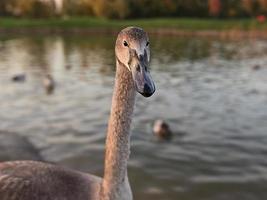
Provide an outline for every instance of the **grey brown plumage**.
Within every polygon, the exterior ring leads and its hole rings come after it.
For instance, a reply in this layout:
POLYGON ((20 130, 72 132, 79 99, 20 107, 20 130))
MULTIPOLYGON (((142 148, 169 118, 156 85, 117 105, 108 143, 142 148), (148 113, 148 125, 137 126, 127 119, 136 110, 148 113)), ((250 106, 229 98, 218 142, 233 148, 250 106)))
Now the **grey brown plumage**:
POLYGON ((96 177, 74 171, 61 167, 50 164, 40 162, 32 161, 17 161, 13 162, 6 162, 0 164, 0 194, 1 200, 72 200, 86 200, 90 197, 91 193, 95 191, 100 184, 101 180, 96 177), (97 186, 97 182, 99 183, 97 186))

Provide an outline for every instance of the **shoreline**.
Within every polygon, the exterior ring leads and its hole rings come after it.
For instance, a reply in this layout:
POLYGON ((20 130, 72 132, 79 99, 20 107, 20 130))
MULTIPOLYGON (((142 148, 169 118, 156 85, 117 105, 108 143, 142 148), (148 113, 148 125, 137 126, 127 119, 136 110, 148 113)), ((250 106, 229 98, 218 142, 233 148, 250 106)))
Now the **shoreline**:
POLYGON ((186 18, 158 18, 146 19, 124 20, 112 20, 86 17, 58 18, 47 19, 13 18, 0 18, 0 35, 17 34, 37 35, 50 34, 57 34, 66 35, 70 34, 79 35, 102 34, 116 34, 123 28, 130 26, 137 26, 141 27, 149 33, 149 34, 159 36, 184 36, 182 37, 191 36, 209 37, 230 38, 267 38, 267 23, 260 23, 254 19, 240 19, 230 20, 208 19, 186 18))
MULTIPOLYGON (((169 36, 173 37, 177 36, 186 37, 191 37, 195 36, 202 37, 210 37, 226 39, 232 39, 247 38, 252 39, 254 38, 267 39, 267 30, 240 30, 236 29, 228 30, 186 30, 174 28, 144 28, 150 35, 159 36, 169 36)), ((104 35, 111 34, 115 35, 121 30, 118 28, 64 28, 58 27, 60 28, 52 27, 23 27, 1 28, 0 26, 0 36, 15 35, 45 35, 49 34, 54 35, 92 35, 99 34, 104 35)))

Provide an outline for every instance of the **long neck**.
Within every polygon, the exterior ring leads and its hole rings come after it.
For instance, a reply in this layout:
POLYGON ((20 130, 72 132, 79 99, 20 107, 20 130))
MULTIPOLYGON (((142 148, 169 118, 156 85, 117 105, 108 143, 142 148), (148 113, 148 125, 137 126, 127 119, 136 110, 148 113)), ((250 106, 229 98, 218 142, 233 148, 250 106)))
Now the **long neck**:
MULTIPOLYGON (((128 181, 127 170, 127 162, 129 157, 130 151, 130 127, 131 121, 135 100, 135 94, 136 94, 132 77, 131 72, 117 60, 117 65, 116 74, 115 85, 112 102, 111 112, 109 121, 108 128, 106 143, 105 165, 103 181, 101 191, 101 200, 113 200, 122 199, 122 196, 126 195, 131 196, 131 192, 128 181)), ((131 199, 131 197, 126 197, 126 199, 131 199)))

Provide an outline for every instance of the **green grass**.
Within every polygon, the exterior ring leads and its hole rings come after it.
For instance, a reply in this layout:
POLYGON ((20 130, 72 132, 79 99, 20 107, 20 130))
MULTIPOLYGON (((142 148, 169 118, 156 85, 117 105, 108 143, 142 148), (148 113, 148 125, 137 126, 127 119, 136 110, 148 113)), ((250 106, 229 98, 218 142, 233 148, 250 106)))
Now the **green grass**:
POLYGON ((205 19, 179 18, 169 18, 149 19, 127 20, 111 20, 94 18, 84 17, 74 17, 66 19, 28 19, 6 18, 0 18, 0 28, 60 28, 64 29, 73 28, 96 28, 115 29, 119 29, 123 27, 130 26, 138 26, 149 29, 171 28, 175 29, 192 31, 203 30, 230 30, 234 29, 241 30, 267 30, 267 23, 260 24, 254 19, 241 19, 227 20, 205 19))

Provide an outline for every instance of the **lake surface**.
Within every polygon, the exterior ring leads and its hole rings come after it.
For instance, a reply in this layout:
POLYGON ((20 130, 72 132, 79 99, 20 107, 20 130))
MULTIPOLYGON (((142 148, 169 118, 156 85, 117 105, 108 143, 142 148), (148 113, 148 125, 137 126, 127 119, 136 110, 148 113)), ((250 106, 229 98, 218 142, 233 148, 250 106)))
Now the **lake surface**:
MULTIPOLYGON (((248 40, 242 39, 233 41, 205 38, 154 37, 151 40, 152 57, 151 70, 157 89, 155 95, 146 100, 138 94, 132 129, 132 146, 129 164, 129 176, 135 199, 142 200, 197 200, 254 200, 267 198, 267 40, 248 40), (152 135, 152 126, 155 119, 165 119, 175 134, 170 141, 160 141, 152 135), (260 65, 259 69, 252 69, 256 65, 260 65)), ((101 176, 103 171, 104 143, 113 87, 115 69, 114 54, 114 44, 115 36, 26 36, 0 37, 0 130, 13 132, 27 139, 34 145, 45 160, 101 176), (44 74, 51 74, 56 82, 55 92, 51 95, 46 94, 42 84, 44 74), (11 82, 12 75, 26 73, 26 81, 22 83, 11 82)), ((7 151, 20 158, 25 154, 23 149, 7 151)), ((2 138, 0 146, 6 142, 2 138)))

